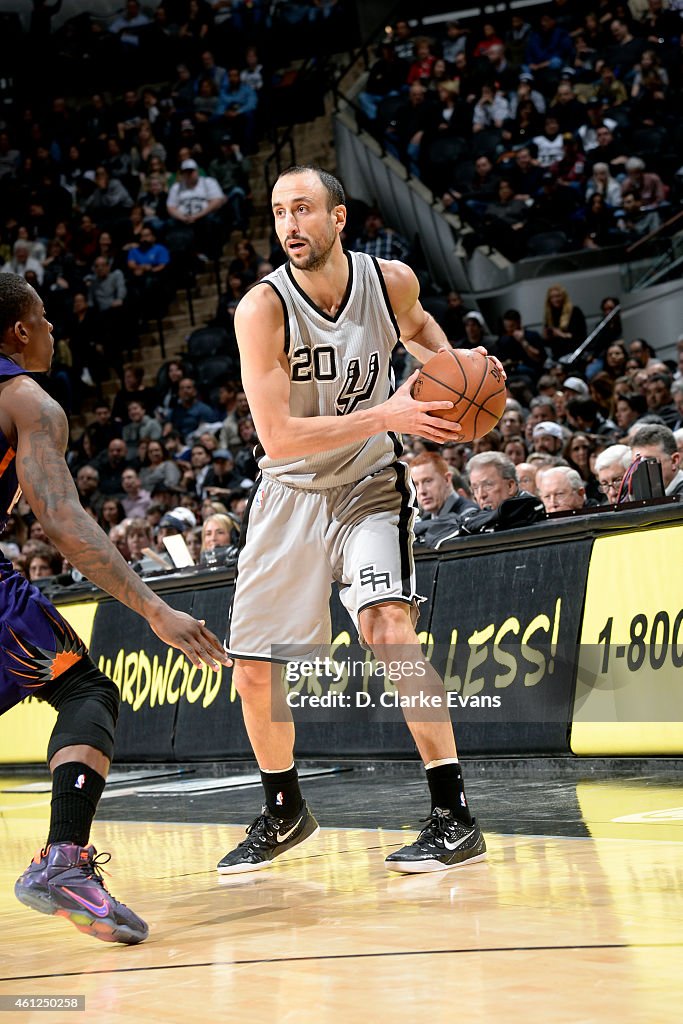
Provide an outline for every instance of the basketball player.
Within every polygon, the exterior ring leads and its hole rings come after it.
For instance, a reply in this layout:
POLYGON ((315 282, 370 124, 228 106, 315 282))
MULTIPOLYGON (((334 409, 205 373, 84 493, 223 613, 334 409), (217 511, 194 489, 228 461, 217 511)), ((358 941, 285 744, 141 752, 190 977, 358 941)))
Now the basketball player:
MULTIPOLYGON (((412 544, 413 494, 398 434, 403 431, 440 443, 460 439, 460 425, 430 414, 452 407, 450 402, 417 402, 410 395, 417 373, 393 392, 390 356, 398 338, 421 363, 448 344, 444 333, 420 305, 418 280, 406 265, 343 250, 340 238, 346 219, 344 191, 338 179, 315 167, 293 167, 281 174, 271 195, 276 231, 289 261, 248 293, 236 310, 235 324, 242 364, 242 378, 261 445, 260 471, 246 515, 227 648, 235 660, 234 681, 242 701, 245 724, 261 771, 266 806, 248 829, 246 839, 217 864, 220 873, 258 870, 317 832, 317 822, 302 797, 293 760, 294 729, 291 721, 272 721, 271 686, 272 645, 296 645, 299 652, 330 643, 329 595, 333 579, 340 583, 342 601, 357 624, 362 640, 374 651, 389 646, 422 658, 414 626, 417 616, 412 544)), ((425 766, 432 800, 432 814, 416 841, 386 858, 389 869, 410 872, 446 869, 485 855, 485 841, 468 808, 450 720, 446 714, 438 721, 408 721, 425 766)), ((444 692, 442 682, 430 667, 427 686, 444 692)))
MULTIPOLYGON (((118 687, 97 669, 80 638, 49 601, 0 555, 0 714, 31 694, 51 704, 59 714, 47 749, 52 779, 51 816, 47 841, 14 887, 19 901, 41 913, 69 918, 80 930, 105 941, 135 944, 147 938, 148 925, 104 888, 95 849, 88 843, 91 825, 112 758, 119 699, 118 687)), ((189 615, 171 609, 138 578, 93 519, 84 511, 64 459, 69 427, 64 413, 30 375, 49 370, 53 352, 52 330, 39 295, 18 275, 0 273, 0 535, 22 493, 49 537, 74 566, 92 581, 145 618, 160 639, 184 652, 194 665, 231 663, 214 635, 189 615)))

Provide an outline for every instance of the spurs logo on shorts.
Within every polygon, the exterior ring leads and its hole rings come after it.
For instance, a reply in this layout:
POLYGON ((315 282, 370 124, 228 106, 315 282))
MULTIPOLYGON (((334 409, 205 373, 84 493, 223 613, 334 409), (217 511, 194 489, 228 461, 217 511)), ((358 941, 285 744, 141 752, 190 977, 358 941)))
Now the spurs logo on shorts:
POLYGON ((373 592, 381 589, 386 590, 390 590, 392 585, 391 572, 376 572, 375 564, 361 567, 359 575, 361 587, 370 586, 373 592))

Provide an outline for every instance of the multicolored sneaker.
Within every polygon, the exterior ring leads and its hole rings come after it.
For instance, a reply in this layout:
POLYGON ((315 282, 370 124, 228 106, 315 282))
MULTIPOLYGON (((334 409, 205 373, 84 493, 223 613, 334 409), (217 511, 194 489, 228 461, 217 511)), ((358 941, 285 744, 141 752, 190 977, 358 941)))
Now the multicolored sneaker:
POLYGON ((389 870, 405 873, 415 873, 445 870, 462 864, 484 859, 486 855, 486 845, 479 826, 473 818, 472 826, 465 825, 454 818, 451 812, 437 807, 433 810, 424 827, 415 842, 389 855, 384 861, 389 870))
POLYGON ((148 925, 107 891, 102 878, 101 865, 111 859, 108 853, 98 854, 93 846, 82 847, 71 843, 56 843, 37 853, 32 862, 15 884, 15 896, 25 905, 44 914, 61 916, 70 920, 81 931, 103 941, 136 944, 146 940, 148 933, 148 925))
POLYGON ((319 830, 318 823, 304 801, 298 815, 289 821, 272 816, 264 805, 262 812, 247 828, 247 838, 221 860, 216 867, 220 874, 255 871, 269 866, 275 858, 317 834, 319 830))

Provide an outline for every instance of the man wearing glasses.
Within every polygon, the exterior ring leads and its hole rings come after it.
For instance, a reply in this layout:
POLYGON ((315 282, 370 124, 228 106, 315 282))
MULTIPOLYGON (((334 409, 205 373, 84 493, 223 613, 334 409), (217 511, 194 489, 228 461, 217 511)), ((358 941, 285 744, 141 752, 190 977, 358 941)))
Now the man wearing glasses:
POLYGON ((628 445, 616 444, 607 448, 598 455, 595 461, 595 472, 601 494, 605 496, 604 500, 608 505, 617 503, 622 482, 625 472, 633 460, 631 449, 628 445))

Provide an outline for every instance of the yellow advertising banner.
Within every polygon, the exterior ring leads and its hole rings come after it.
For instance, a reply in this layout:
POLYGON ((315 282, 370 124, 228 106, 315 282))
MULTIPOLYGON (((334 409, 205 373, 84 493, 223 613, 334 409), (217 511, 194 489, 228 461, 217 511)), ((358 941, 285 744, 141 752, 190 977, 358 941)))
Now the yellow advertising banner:
MULTIPOLYGON (((40 763, 45 761, 48 742, 56 719, 56 713, 50 705, 34 697, 30 697, 0 717, 0 763, 40 763)), ((90 643, 98 602, 93 601, 56 607, 87 645, 90 643)))
POLYGON ((683 527, 678 526, 599 537, 595 541, 591 555, 581 633, 570 747, 578 755, 683 755, 683 575, 681 569, 683 527))

